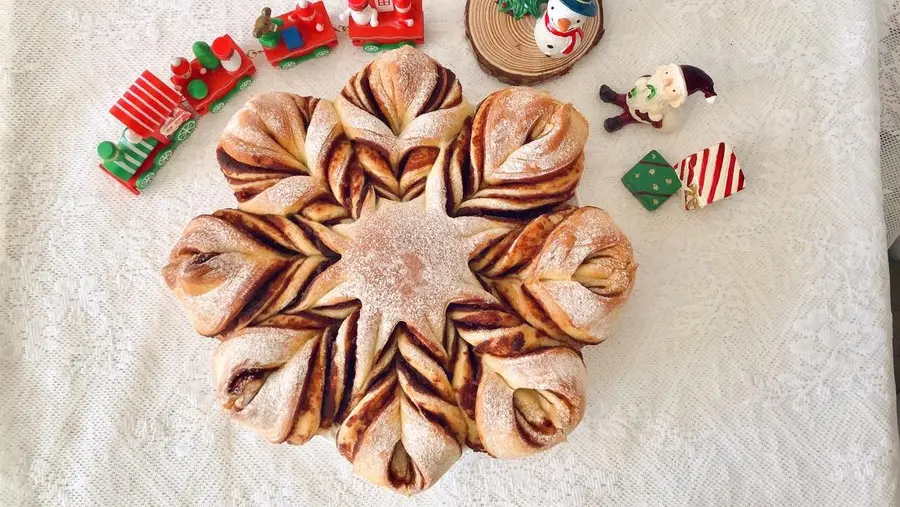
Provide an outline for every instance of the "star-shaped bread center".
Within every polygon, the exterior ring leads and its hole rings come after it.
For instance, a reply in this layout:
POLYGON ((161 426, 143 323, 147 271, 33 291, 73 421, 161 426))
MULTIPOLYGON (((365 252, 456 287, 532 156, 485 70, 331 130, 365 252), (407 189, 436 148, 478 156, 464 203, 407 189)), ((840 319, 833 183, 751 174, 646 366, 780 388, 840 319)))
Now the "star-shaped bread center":
POLYGON ((449 217, 444 207, 445 197, 442 179, 429 176, 424 194, 408 202, 399 202, 371 197, 365 203, 359 219, 353 223, 336 225, 332 228, 340 239, 335 244, 341 259, 317 277, 307 292, 306 299, 317 306, 327 306, 355 300, 361 304, 356 333, 364 343, 357 343, 358 348, 371 348, 372 354, 360 354, 359 357, 378 357, 397 325, 402 322, 437 348, 442 348, 446 311, 449 304, 464 302, 494 302, 493 296, 483 288, 469 267, 469 259, 494 239, 507 232, 509 228, 505 223, 478 217, 449 217))
POLYGON ((449 303, 468 299, 489 297, 468 267, 469 257, 477 246, 472 240, 480 232, 477 228, 466 228, 472 223, 467 220, 453 220, 443 213, 435 213, 425 205, 425 196, 420 197, 409 202, 401 203, 384 199, 355 223, 335 228, 338 232, 350 239, 335 270, 345 271, 348 276, 344 291, 360 299, 362 305, 380 314, 383 328, 391 329, 401 321, 427 335, 442 336, 443 316, 449 303))

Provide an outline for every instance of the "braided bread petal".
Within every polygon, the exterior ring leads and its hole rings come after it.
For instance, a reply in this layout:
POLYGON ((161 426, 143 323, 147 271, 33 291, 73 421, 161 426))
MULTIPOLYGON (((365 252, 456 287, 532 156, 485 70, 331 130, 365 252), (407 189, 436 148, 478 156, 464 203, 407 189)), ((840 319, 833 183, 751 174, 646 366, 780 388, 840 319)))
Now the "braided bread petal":
POLYGON ((362 173, 351 169, 352 149, 345 137, 333 105, 330 101, 284 93, 268 93, 255 96, 231 119, 220 139, 217 154, 221 168, 237 198, 241 210, 261 214, 286 214, 300 213, 313 221, 324 222, 351 215, 351 211, 362 196, 362 173))
MULTIPOLYGON (((515 358, 537 357, 549 351, 565 347, 565 345, 540 332, 500 305, 456 305, 448 314, 448 341, 452 352, 453 376, 452 382, 457 395, 457 400, 465 416, 467 424, 466 443, 474 449, 486 451, 498 457, 529 454, 556 444, 578 424, 576 420, 567 425, 555 426, 553 432, 555 438, 539 440, 527 436, 515 437, 510 436, 520 430, 520 425, 515 423, 515 410, 519 410, 519 405, 512 406, 512 425, 485 419, 497 417, 492 413, 507 409, 502 407, 513 399, 510 393, 503 393, 502 377, 491 376, 509 360, 515 363, 515 358), (496 401, 493 396, 493 392, 501 392, 496 401)), ((527 415, 526 420, 540 420, 537 412, 533 410, 527 415)), ((569 403, 578 410, 581 399, 573 396, 569 403)), ((525 391, 516 392, 517 399, 529 398, 525 391)), ((552 377, 554 372, 542 372, 552 377)), ((562 376, 560 382, 568 381, 562 376)), ((557 417, 556 422, 563 422, 557 417)))
POLYGON ((454 138, 471 112, 471 106, 463 99, 461 86, 453 73, 423 53, 404 46, 371 62, 351 79, 335 102, 335 107, 349 138, 353 140, 358 162, 381 195, 396 200, 408 200, 420 194, 424 188, 424 181, 441 148, 454 138))
POLYGON ((486 355, 482 357, 482 371, 477 397, 475 413, 479 433, 486 450, 495 457, 507 459, 530 455, 555 445, 564 440, 567 434, 577 426, 584 414, 586 373, 583 361, 578 353, 566 347, 552 347, 528 354, 505 358, 486 355))
POLYGON ((329 230, 317 224, 300 219, 292 220, 278 216, 258 216, 235 210, 221 210, 211 215, 202 215, 191 221, 170 255, 169 263, 163 270, 164 279, 181 303, 198 333, 209 336, 232 331, 262 320, 282 310, 301 295, 309 282, 336 257, 331 247, 338 247, 340 239, 329 230))
POLYGON ((411 494, 430 487, 461 455, 467 425, 461 411, 455 402, 454 393, 446 372, 446 355, 427 345, 428 340, 403 325, 394 332, 393 347, 396 355, 394 365, 378 376, 346 418, 336 434, 339 451, 353 463, 354 471, 374 483, 392 488, 404 494, 411 494))
POLYGON ((213 371, 219 397, 224 409, 230 412, 236 420, 255 430, 271 442, 304 443, 320 429, 328 348, 327 340, 333 332, 322 319, 281 317, 277 327, 263 326, 245 328, 229 336, 217 349, 213 358, 213 371))
POLYGON ((522 229, 512 232, 488 249, 470 264, 499 298, 505 301, 531 325, 559 340, 571 339, 574 346, 598 343, 607 338, 614 313, 629 297, 633 287, 636 269, 631 244, 603 210, 591 207, 565 209, 538 217, 522 229))
POLYGON ((584 147, 588 134, 588 125, 584 117, 569 104, 557 101, 546 93, 523 87, 513 87, 490 94, 478 107, 474 119, 466 124, 451 146, 451 152, 440 169, 446 173, 453 195, 453 214, 478 214, 518 216, 565 202, 572 197, 583 170, 584 147))

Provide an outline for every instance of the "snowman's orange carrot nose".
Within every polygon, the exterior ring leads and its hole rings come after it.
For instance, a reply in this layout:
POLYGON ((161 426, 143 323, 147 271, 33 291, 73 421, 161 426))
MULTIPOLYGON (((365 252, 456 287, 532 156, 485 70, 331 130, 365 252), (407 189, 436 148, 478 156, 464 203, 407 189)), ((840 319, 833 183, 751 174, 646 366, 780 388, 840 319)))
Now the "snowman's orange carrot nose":
POLYGON ((569 19, 565 18, 560 18, 557 22, 557 23, 559 27, 562 31, 566 31, 571 26, 571 22, 569 19))

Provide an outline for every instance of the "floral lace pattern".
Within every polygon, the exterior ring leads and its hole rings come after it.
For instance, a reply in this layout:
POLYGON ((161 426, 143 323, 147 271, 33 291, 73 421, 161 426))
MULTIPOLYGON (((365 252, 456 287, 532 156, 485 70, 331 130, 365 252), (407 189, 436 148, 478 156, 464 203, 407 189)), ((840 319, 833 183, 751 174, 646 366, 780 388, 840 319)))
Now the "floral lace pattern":
MULTIPOLYGON (((891 217, 888 156, 879 174, 878 41, 896 32, 896 24, 879 25, 877 1, 662 0, 650 2, 605 2, 607 33, 594 52, 566 76, 540 85, 559 99, 574 103, 591 124, 578 202, 607 209, 633 243, 641 275, 610 340, 585 352, 588 404, 581 424, 563 445, 510 465, 470 451, 431 489, 406 502, 412 505, 501 505, 889 506, 898 492, 898 453, 882 203, 891 217), (722 140, 732 143, 747 173, 749 189, 698 214, 682 212, 675 201, 648 215, 617 180, 652 148, 672 160, 722 140), (654 66, 672 62, 698 65, 714 77, 721 100, 711 107, 693 98, 686 103, 684 129, 667 136, 637 128, 607 136, 598 122, 615 112, 595 97, 600 83, 624 86, 654 66)), ((372 57, 343 40, 333 55, 286 72, 261 65, 257 81, 218 116, 207 116, 146 193, 135 199, 97 169, 96 142, 122 129, 106 109, 144 67, 163 75, 170 57, 189 54, 191 41, 230 33, 245 47, 251 47, 250 26, 260 7, 236 0, 182 2, 134 2, 0 3, 0 308, 0 362, 8 388, 0 421, 0 505, 131 505, 137 499, 149 505, 314 505, 341 500, 363 506, 391 504, 398 497, 356 478, 330 441, 313 439, 301 449, 267 443, 220 412, 207 363, 217 343, 198 339, 158 275, 189 217, 235 204, 212 153, 224 126, 250 94, 283 89, 326 98, 372 57)), ((426 1, 426 52, 455 71, 473 104, 503 86, 481 72, 463 37, 463 1, 426 1)), ((340 2, 325 0, 332 13, 340 2)))

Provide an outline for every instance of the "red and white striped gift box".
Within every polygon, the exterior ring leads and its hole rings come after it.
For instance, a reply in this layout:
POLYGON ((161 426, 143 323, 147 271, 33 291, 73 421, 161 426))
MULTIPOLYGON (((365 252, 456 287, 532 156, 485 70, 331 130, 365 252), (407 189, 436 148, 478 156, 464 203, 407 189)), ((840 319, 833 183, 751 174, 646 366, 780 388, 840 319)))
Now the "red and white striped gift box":
POLYGON ((685 209, 690 210, 704 207, 740 191, 745 188, 745 178, 735 154, 730 146, 726 142, 722 142, 689 156, 676 165, 675 169, 683 185, 685 201, 685 209))

